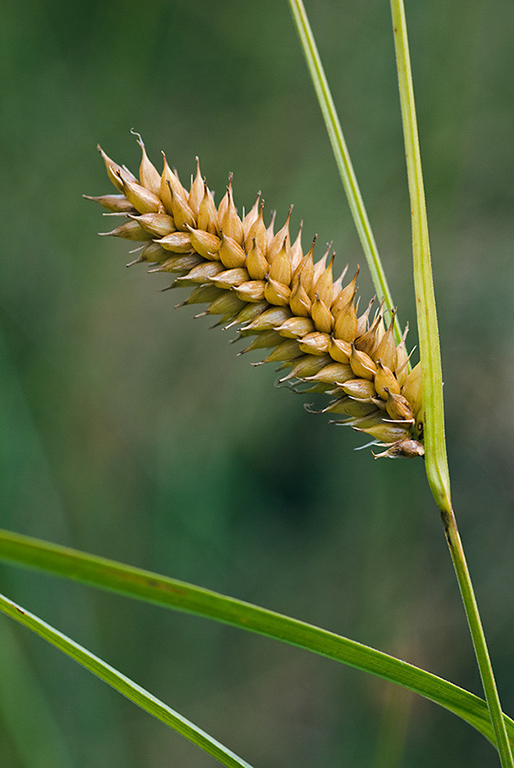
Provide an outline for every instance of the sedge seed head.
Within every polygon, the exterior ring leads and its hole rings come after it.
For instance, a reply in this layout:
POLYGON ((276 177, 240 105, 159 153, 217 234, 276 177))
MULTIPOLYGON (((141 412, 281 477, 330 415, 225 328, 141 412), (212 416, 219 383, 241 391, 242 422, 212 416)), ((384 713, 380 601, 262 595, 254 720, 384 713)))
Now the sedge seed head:
POLYGON ((218 208, 201 172, 198 159, 189 190, 185 188, 163 154, 163 168, 160 173, 149 159, 141 136, 137 136, 142 154, 138 178, 99 149, 116 193, 89 198, 113 213, 125 214, 129 220, 105 234, 143 243, 138 256, 133 262, 154 265, 150 271, 178 273, 175 285, 189 287, 189 296, 182 304, 208 304, 204 314, 221 315, 220 324, 237 328, 241 337, 253 337, 245 352, 262 349, 271 350, 263 362, 278 362, 292 370, 278 381, 293 387, 305 381, 311 391, 328 392, 336 398, 321 410, 343 417, 343 422, 372 436, 375 443, 385 448, 375 456, 398 457, 422 456, 423 404, 419 363, 410 372, 405 339, 396 347, 393 332, 394 313, 385 329, 382 304, 370 322, 373 299, 361 315, 357 315, 357 271, 351 281, 344 283, 345 272, 334 282, 332 244, 318 262, 314 261, 315 238, 306 254, 302 252, 301 229, 293 245, 289 233, 292 206, 282 227, 274 232, 274 213, 267 227, 264 218, 264 204, 259 195, 247 214, 240 218, 234 203, 232 174, 218 208))

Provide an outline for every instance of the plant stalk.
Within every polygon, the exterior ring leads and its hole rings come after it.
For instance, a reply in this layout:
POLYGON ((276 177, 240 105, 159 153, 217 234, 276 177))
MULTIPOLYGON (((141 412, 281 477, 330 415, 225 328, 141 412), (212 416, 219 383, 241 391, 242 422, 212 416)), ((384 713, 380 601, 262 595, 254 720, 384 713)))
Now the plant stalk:
MULTIPOLYGON (((337 165, 355 225, 363 248, 375 290, 379 298, 383 298, 387 309, 391 310, 395 308, 386 277, 351 160, 336 109, 306 12, 302 0, 289 0, 294 20, 325 123, 337 165)), ((394 330, 396 343, 400 343, 402 334, 399 322, 395 314, 394 330)))
POLYGON ((514 768, 514 763, 483 628, 450 497, 450 485, 445 436, 441 359, 425 200, 405 14, 403 0, 391 0, 391 4, 409 187, 411 205, 414 273, 420 352, 422 371, 425 432, 425 456, 427 477, 433 494, 441 513, 446 535, 464 606, 491 720, 495 731, 497 747, 503 768, 514 768))
POLYGON ((455 517, 452 508, 448 511, 440 510, 448 545, 457 577, 476 656, 484 692, 496 738, 497 747, 503 768, 510 768, 514 766, 513 754, 506 730, 506 727, 488 648, 473 587, 455 517))

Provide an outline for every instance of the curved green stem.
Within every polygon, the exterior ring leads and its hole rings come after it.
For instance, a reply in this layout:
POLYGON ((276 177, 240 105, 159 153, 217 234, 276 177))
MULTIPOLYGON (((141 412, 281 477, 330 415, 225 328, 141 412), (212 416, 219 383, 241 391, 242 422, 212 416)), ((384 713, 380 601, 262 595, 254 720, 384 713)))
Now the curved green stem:
MULTIPOLYGON (((494 743, 495 737, 485 702, 480 698, 441 678, 382 652, 320 628, 249 603, 167 577, 89 554, 6 531, 0 529, 0 559, 15 564, 38 569, 53 574, 165 607, 187 612, 272 638, 302 648, 375 675, 419 694, 456 714, 494 743)), ((514 741, 514 723, 507 718, 510 737, 514 741)))
MULTIPOLYGON (((394 309, 394 305, 368 217, 333 100, 305 9, 302 0, 289 0, 290 5, 308 67, 318 99, 343 185, 352 215, 365 255, 377 295, 385 300, 385 306, 389 309, 394 309)), ((399 343, 402 335, 400 325, 396 315, 394 329, 396 342, 399 343)))
POLYGON ((485 637, 471 580, 451 503, 449 474, 446 449, 444 418, 442 369, 425 200, 405 14, 403 0, 391 0, 391 4, 398 73, 411 208, 414 272, 423 391, 425 434, 425 455, 427 476, 432 492, 441 512, 449 548, 459 584, 491 719, 495 730, 497 746, 503 768, 513 768, 514 764, 485 637))

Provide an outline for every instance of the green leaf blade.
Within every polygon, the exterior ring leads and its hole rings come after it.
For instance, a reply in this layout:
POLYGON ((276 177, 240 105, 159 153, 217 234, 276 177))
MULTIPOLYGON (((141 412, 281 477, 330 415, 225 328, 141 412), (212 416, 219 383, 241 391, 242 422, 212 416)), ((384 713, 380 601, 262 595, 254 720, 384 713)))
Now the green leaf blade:
POLYGON ((144 710, 179 733, 207 753, 229 768, 251 768, 250 764, 245 761, 197 726, 161 701, 129 678, 77 643, 10 599, 0 594, 0 610, 54 646, 144 710))
MULTIPOLYGON (((260 634, 318 654, 380 677, 417 693, 447 709, 463 719, 495 744, 495 739, 486 704, 481 698, 433 674, 387 654, 321 628, 249 603, 148 571, 0 529, 0 559, 63 577, 130 597, 217 621, 260 634)), ((514 744, 514 721, 506 719, 510 739, 514 744)))

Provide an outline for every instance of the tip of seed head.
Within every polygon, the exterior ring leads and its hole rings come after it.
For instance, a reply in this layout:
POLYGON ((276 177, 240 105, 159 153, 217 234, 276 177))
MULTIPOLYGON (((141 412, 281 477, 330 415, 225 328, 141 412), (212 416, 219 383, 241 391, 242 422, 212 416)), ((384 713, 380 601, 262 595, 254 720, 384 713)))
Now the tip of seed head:
POLYGON ((139 145, 140 143, 141 148, 144 148, 144 143, 141 134, 138 132, 133 128, 131 128, 130 131, 131 134, 137 137, 138 141, 139 145))

